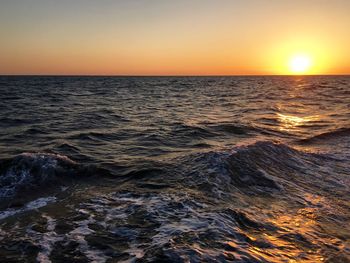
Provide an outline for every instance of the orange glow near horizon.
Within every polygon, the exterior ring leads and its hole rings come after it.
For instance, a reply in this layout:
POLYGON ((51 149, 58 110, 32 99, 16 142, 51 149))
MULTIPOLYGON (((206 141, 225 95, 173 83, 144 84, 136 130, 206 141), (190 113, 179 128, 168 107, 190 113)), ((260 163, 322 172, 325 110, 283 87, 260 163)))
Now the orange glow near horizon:
POLYGON ((300 36, 298 37, 285 39, 285 42, 276 44, 272 44, 267 53, 270 57, 271 60, 270 65, 271 70, 274 74, 289 75, 306 75, 329 74, 347 74, 339 67, 342 62, 342 55, 335 51, 334 44, 330 39, 323 40, 322 37, 314 38, 300 36))
POLYGON ((180 0, 175 2, 155 0, 123 1, 90 1, 77 0, 70 2, 33 0, 33 3, 22 1, 8 1, 1 4, 0 13, 0 32, 2 39, 0 46, 0 74, 89 75, 284 75, 307 74, 350 74, 350 54, 348 50, 350 39, 348 32, 350 18, 347 11, 350 7, 350 2, 340 0, 315 2, 298 0, 276 1, 212 1, 180 0), (290 61, 297 56, 305 56, 297 58, 295 62, 290 61))
POLYGON ((117 48, 106 46, 102 48, 97 46, 92 47, 86 46, 76 51, 59 48, 57 53, 53 53, 48 47, 38 52, 27 53, 19 51, 2 55, 3 66, 0 65, 0 74, 22 74, 99 75, 284 75, 307 74, 311 75, 318 74, 349 74, 350 66, 342 65, 339 56, 332 55, 331 48, 317 44, 308 43, 306 51, 294 51, 292 47, 279 43, 280 47, 259 47, 254 51, 241 54, 234 52, 230 47, 230 43, 224 44, 222 48, 213 47, 208 52, 204 48, 188 45, 187 48, 167 53, 167 44, 164 43, 157 48, 127 48, 130 50, 121 52, 117 48), (272 53, 269 49, 273 49, 272 53))

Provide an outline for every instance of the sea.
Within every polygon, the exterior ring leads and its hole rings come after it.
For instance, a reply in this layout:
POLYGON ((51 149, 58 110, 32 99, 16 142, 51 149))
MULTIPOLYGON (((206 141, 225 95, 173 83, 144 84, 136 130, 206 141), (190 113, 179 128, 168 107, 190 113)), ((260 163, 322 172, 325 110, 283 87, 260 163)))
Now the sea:
POLYGON ((350 76, 257 76, 207 77, 113 77, 81 76, 0 76, 0 262, 272 262, 350 262, 350 76))

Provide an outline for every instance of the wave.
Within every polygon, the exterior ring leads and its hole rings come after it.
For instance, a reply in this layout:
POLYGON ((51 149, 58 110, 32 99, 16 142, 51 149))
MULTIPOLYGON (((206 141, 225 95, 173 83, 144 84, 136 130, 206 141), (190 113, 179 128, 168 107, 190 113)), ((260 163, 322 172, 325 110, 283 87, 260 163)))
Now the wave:
POLYGON ((74 161, 63 155, 47 153, 23 153, 13 158, 0 161, 0 199, 12 198, 29 191, 33 191, 43 186, 47 187, 60 185, 65 180, 71 180, 75 178, 84 177, 91 175, 95 171, 94 167, 84 166, 74 161))
MULTIPOLYGON (((330 156, 305 152, 293 148, 285 144, 268 141, 259 141, 251 144, 236 147, 229 152, 205 152, 187 155, 170 160, 166 163, 152 163, 130 167, 114 178, 131 183, 140 188, 153 189, 167 188, 174 184, 182 184, 186 187, 195 187, 216 194, 226 194, 238 189, 255 194, 280 192, 290 185, 311 185, 321 181, 323 186, 340 185, 330 176, 325 178, 326 174, 322 169, 323 163, 336 161, 330 156)), ((78 163, 63 155, 47 153, 24 153, 10 159, 0 161, 0 199, 16 197, 19 193, 31 191, 40 188, 55 187, 79 178, 86 178, 95 175, 104 177, 115 174, 113 167, 108 166, 108 170, 94 166, 78 163)))
POLYGON ((241 188, 254 189, 254 192, 279 191, 285 191, 290 193, 312 189, 317 192, 326 191, 334 191, 334 189, 342 189, 346 186, 338 175, 342 170, 342 162, 335 158, 333 155, 329 154, 306 152, 296 149, 284 144, 267 141, 261 141, 249 145, 236 148, 226 161, 230 176, 234 185, 241 188))
MULTIPOLYGON (((330 169, 337 169, 336 165, 331 165, 330 168, 325 169, 325 165, 329 166, 333 162, 338 161, 330 155, 306 152, 295 149, 285 144, 268 141, 259 141, 251 144, 236 147, 230 152, 211 152, 194 154, 176 161, 178 176, 182 177, 183 187, 192 187, 199 189, 207 194, 212 194, 219 198, 238 191, 253 194, 279 194, 282 192, 297 191, 302 191, 307 188, 317 189, 317 191, 328 190, 338 187, 343 188, 341 180, 336 177, 337 172, 330 169), (183 166, 183 170, 178 169, 183 166)), ((170 179, 174 180, 174 174, 169 174, 170 179)))
POLYGON ((192 139, 195 138, 208 138, 218 136, 218 134, 203 127, 181 123, 176 123, 171 132, 171 135, 174 135, 180 137, 187 137, 192 139))
POLYGON ((225 133, 233 135, 244 135, 249 134, 249 133, 258 131, 259 130, 251 126, 242 125, 233 123, 223 123, 219 124, 211 123, 207 123, 203 122, 205 123, 199 123, 198 126, 194 125, 184 124, 183 123, 176 126, 174 130, 176 132, 181 132, 187 135, 193 136, 206 137, 210 137, 219 136, 221 133, 225 133))
POLYGON ((113 133, 107 132, 109 133, 103 132, 90 131, 88 132, 83 132, 69 136, 69 140, 70 139, 76 140, 75 139, 84 141, 88 140, 89 141, 111 140, 115 140, 120 139, 121 135, 119 134, 113 133))
POLYGON ((335 139, 343 137, 349 137, 350 135, 350 128, 340 128, 335 130, 319 134, 305 139, 299 140, 300 143, 304 143, 306 144, 308 143, 312 143, 327 140, 331 139, 335 139))
POLYGON ((243 125, 228 123, 221 123, 223 124, 212 125, 208 126, 212 129, 217 132, 224 132, 229 134, 240 135, 246 135, 252 132, 256 132, 259 131, 259 130, 251 126, 247 126, 243 125))
POLYGON ((265 157, 270 157, 269 152, 273 154, 278 151, 284 154, 288 154, 289 148, 282 149, 281 147, 274 144, 268 143, 258 143, 258 144, 237 150, 228 158, 227 163, 229 173, 231 178, 234 185, 241 188, 252 187, 262 187, 272 189, 281 190, 282 188, 275 177, 274 177, 269 168, 268 165, 271 164, 271 159, 265 157))
MULTIPOLYGON (((160 162, 151 162, 147 165, 134 166, 120 177, 124 180, 108 182, 109 190, 87 194, 77 202, 73 197, 66 202, 70 208, 64 211, 60 200, 53 197, 35 199, 20 208, 9 207, 0 214, 0 219, 19 215, 47 205, 56 206, 61 209, 59 216, 50 212, 51 208, 41 211, 41 220, 35 221, 26 230, 26 238, 38 246, 39 255, 55 259, 58 255, 69 261, 66 251, 100 262, 110 259, 137 261, 183 261, 187 260, 196 262, 215 261, 270 262, 272 254, 278 261, 286 261, 290 259, 290 250, 296 255, 314 257, 313 252, 325 247, 329 239, 320 239, 316 230, 310 228, 302 232, 310 222, 317 223, 313 217, 320 216, 328 220, 338 219, 341 214, 332 215, 342 204, 331 209, 325 197, 330 193, 345 197, 344 192, 329 191, 332 184, 332 159, 325 155, 310 153, 295 149, 287 145, 270 141, 260 141, 236 147, 230 151, 216 151, 191 154, 160 162), (290 248, 287 253, 281 250, 281 245, 290 248), (254 251, 261 251, 258 256, 254 251)), ((14 158, 6 171, 15 166, 21 169, 38 165, 45 175, 51 169, 56 177, 56 170, 72 171, 76 173, 83 167, 65 156, 49 154, 23 154, 14 158), (20 166, 22 158, 25 164, 20 166)), ((1 241, 11 245, 14 239, 9 234, 1 241)), ((341 180, 339 173, 333 173, 337 180, 341 180)), ((26 246, 23 250, 24 255, 30 253, 26 246)), ((68 178, 73 175, 68 171, 68 178)), ((66 177, 65 172, 59 177, 66 177)), ((333 247, 338 250, 338 244, 333 247)))

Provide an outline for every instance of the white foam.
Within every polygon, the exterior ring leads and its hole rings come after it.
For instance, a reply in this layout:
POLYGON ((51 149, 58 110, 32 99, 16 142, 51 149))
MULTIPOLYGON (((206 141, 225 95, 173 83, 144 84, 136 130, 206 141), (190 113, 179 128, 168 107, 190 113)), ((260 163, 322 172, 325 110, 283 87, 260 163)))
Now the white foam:
MULTIPOLYGON (((68 239, 76 241, 79 245, 79 248, 82 253, 89 259, 91 263, 102 263, 106 262, 107 258, 102 251, 97 250, 93 249, 89 246, 87 241, 85 240, 85 236, 89 235, 95 232, 94 230, 90 229, 88 225, 91 223, 95 223, 96 222, 91 216, 89 219, 83 220, 79 222, 79 226, 73 230, 68 234, 68 239)), ((81 212, 85 213, 85 210, 78 210, 81 212)))
POLYGON ((54 231, 56 226, 56 220, 46 215, 43 215, 44 219, 45 217, 47 221, 47 228, 48 232, 38 235, 40 238, 38 244, 41 248, 41 250, 38 254, 37 257, 37 261, 43 263, 51 263, 51 261, 49 257, 52 251, 54 244, 58 241, 64 240, 63 236, 60 236, 54 231))
POLYGON ((21 213, 32 210, 40 208, 45 206, 48 204, 56 201, 56 197, 43 197, 45 198, 40 198, 30 202, 25 205, 24 207, 17 209, 10 208, 6 210, 0 212, 0 220, 1 220, 19 213, 21 213))

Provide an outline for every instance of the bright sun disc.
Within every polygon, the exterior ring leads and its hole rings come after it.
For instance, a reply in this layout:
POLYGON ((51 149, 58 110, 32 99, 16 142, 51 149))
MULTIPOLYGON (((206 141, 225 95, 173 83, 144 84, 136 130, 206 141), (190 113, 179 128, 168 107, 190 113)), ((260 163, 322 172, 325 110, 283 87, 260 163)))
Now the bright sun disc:
POLYGON ((311 61, 310 57, 303 55, 299 55, 294 57, 290 60, 290 68, 291 72, 296 73, 306 73, 309 69, 311 65, 311 61))

